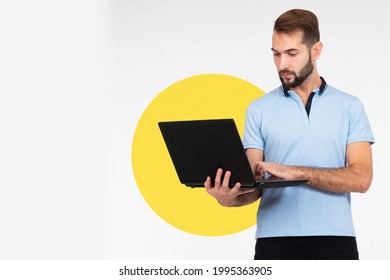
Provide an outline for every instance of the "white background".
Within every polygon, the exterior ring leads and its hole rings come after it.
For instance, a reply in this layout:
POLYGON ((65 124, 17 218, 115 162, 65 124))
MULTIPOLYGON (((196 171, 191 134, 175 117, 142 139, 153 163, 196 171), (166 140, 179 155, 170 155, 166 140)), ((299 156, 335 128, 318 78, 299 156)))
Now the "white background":
POLYGON ((376 138, 373 148, 375 177, 369 193, 353 195, 353 211, 361 259, 388 259, 390 228, 388 220, 390 192, 388 186, 389 124, 389 96, 390 58, 388 33, 390 8, 388 1, 276 1, 236 0, 182 1, 178 0, 40 1, 1 1, 0 7, 0 259, 253 259, 255 227, 237 234, 221 237, 201 237, 183 232, 162 221, 146 204, 136 186, 131 166, 132 138, 138 121, 147 106, 157 94, 170 85, 189 76, 208 73, 228 74, 244 79, 267 91, 279 86, 279 82, 270 51, 273 22, 283 12, 292 8, 310 9, 318 15, 324 49, 318 65, 320 74, 333 86, 359 97, 364 104, 376 138))

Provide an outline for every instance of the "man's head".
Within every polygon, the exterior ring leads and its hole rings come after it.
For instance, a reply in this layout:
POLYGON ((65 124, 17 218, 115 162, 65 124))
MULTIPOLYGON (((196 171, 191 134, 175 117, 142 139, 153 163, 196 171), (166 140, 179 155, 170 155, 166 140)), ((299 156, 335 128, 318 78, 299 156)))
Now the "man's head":
POLYGON ((293 9, 284 13, 275 21, 272 42, 272 50, 274 54, 274 61, 278 71, 280 79, 283 85, 288 88, 293 88, 298 86, 304 82, 313 72, 316 67, 315 62, 320 56, 322 45, 320 38, 319 26, 317 17, 311 11, 297 9, 293 9))

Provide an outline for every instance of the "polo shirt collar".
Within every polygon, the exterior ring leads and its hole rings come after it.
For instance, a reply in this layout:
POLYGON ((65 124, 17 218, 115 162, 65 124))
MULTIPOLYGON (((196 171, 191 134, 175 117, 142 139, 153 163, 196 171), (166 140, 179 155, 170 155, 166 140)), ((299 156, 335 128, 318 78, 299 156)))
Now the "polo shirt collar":
MULTIPOLYGON (((327 84, 323 77, 320 77, 321 81, 322 81, 320 86, 319 89, 314 90, 313 92, 316 92, 318 90, 319 95, 322 95, 325 90, 327 86, 327 84)), ((286 98, 287 97, 291 96, 290 91, 292 92, 292 91, 282 85, 281 88, 282 86, 283 94, 286 98)))

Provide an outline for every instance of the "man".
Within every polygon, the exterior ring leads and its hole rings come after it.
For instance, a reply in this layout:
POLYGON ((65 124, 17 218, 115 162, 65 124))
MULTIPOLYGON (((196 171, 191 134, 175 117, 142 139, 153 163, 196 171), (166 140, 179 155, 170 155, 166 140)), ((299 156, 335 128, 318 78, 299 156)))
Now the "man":
POLYGON ((257 177, 268 176, 289 179, 309 179, 306 185, 262 190, 240 190, 240 183, 236 183, 233 188, 229 188, 230 171, 226 171, 224 177, 222 168, 217 171, 213 186, 210 177, 204 182, 207 192, 216 198, 222 206, 240 206, 252 203, 261 197, 257 220, 255 259, 358 259, 358 253, 351 213, 351 192, 365 193, 370 187, 373 173, 371 147, 374 140, 369 123, 361 103, 357 98, 331 87, 318 73, 316 62, 320 57, 322 48, 317 17, 310 11, 295 9, 284 13, 275 22, 271 48, 282 85, 251 103, 247 110, 243 142, 250 163, 257 177))

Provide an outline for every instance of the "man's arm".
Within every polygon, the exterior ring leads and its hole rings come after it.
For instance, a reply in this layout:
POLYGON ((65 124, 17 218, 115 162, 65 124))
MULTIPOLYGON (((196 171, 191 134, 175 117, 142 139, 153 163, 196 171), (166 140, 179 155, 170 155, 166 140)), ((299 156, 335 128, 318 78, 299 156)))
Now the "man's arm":
MULTIPOLYGON (((231 175, 230 171, 226 171, 225 176, 222 178, 223 169, 218 169, 215 178, 214 182, 214 186, 212 186, 210 177, 207 178, 204 184, 207 192, 211 195, 216 198, 219 203, 224 206, 233 207, 242 206, 250 204, 258 200, 261 196, 261 191, 252 189, 240 189, 241 184, 237 182, 233 188, 229 188, 229 182, 231 175)), ((248 159, 252 168, 256 167, 256 162, 263 160, 263 150, 249 149, 248 148, 247 153, 248 159)))
POLYGON ((347 145, 346 152, 346 156, 347 166, 342 168, 328 169, 313 168, 296 166, 287 166, 269 162, 264 162, 260 161, 256 163, 256 171, 262 174, 266 172, 274 176, 287 179, 309 179, 308 184, 319 189, 338 193, 349 192, 358 192, 363 193, 367 191, 370 187, 373 175, 372 156, 371 146, 369 142, 356 142, 347 145))

